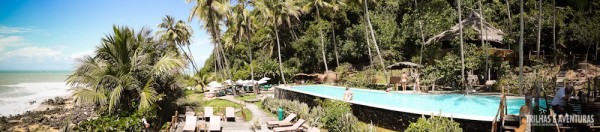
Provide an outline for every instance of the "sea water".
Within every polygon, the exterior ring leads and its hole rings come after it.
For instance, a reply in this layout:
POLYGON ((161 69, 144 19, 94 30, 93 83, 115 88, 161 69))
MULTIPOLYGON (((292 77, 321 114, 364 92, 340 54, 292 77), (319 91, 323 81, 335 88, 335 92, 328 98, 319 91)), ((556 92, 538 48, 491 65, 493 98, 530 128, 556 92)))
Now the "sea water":
POLYGON ((6 116, 20 114, 38 107, 42 101, 59 96, 64 96, 69 94, 68 88, 64 81, 71 72, 69 71, 0 71, 0 116, 6 116), (36 103, 31 104, 29 103, 35 101, 36 103))

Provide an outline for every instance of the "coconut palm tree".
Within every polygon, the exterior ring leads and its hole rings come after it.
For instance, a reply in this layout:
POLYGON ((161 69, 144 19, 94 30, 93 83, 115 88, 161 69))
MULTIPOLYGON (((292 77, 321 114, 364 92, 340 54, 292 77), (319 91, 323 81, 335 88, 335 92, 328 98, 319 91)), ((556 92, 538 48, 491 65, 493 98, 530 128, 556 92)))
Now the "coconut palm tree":
POLYGON ((370 32, 373 44, 374 44, 376 52, 378 53, 378 57, 380 61, 380 64, 385 75, 387 76, 387 71, 385 67, 384 61, 381 55, 381 53, 376 40, 375 35, 370 19, 368 7, 368 3, 371 2, 375 2, 372 0, 348 0, 346 3, 352 4, 359 7, 362 6, 364 10, 365 20, 368 25, 367 25, 370 30, 370 32))
MULTIPOLYGON (((457 0, 458 12, 458 21, 459 25, 460 39, 460 45, 461 63, 461 81, 463 85, 464 87, 466 83, 465 72, 464 54, 463 38, 462 19, 461 5, 461 1, 459 0, 457 0)), ((467 93, 468 95, 468 92, 467 93)))
POLYGON ((186 0, 187 3, 191 3, 194 1, 197 3, 192 9, 188 18, 188 21, 194 20, 192 19, 197 18, 202 22, 202 27, 207 30, 211 37, 215 46, 213 50, 213 54, 215 54, 217 62, 216 64, 221 66, 223 70, 222 78, 226 78, 228 71, 230 80, 232 75, 229 69, 229 65, 227 60, 227 56, 224 53, 223 43, 221 41, 221 23, 228 13, 229 9, 228 5, 229 1, 226 0, 186 0))
POLYGON ((149 31, 144 29, 136 33, 132 28, 113 26, 113 34, 107 36, 102 39, 101 45, 97 47, 94 56, 86 56, 78 61, 78 63, 73 74, 66 79, 67 84, 71 86, 77 100, 99 106, 99 111, 103 112, 114 113, 118 111, 129 111, 133 110, 144 111, 151 107, 160 98, 171 93, 166 91, 177 89, 177 84, 173 81, 175 77, 180 75, 186 64, 184 59, 171 50, 165 49, 162 43, 155 42, 149 31))
POLYGON ((175 46, 179 47, 179 48, 183 53, 184 51, 184 55, 188 60, 191 64, 194 70, 194 73, 198 71, 197 67, 194 62, 191 50, 189 47, 190 43, 190 39, 192 35, 192 31, 190 26, 187 25, 184 21, 180 20, 179 19, 176 23, 174 17, 168 15, 163 18, 163 22, 157 26, 162 29, 157 32, 157 33, 161 38, 161 40, 165 41, 170 44, 169 45, 170 47, 175 46), (188 51, 187 50, 187 54, 183 48, 185 46, 186 46, 188 51))
POLYGON ((227 15, 227 20, 228 30, 234 32, 232 38, 235 42, 245 41, 248 47, 249 65, 250 65, 251 75, 251 80, 254 80, 254 71, 252 51, 252 46, 250 42, 251 35, 254 31, 253 23, 252 22, 254 18, 246 8, 247 6, 247 1, 245 0, 240 0, 236 5, 231 7, 231 13, 227 15))
POLYGON ((523 17, 523 0, 520 0, 520 6, 519 23, 520 28, 519 35, 520 33, 519 44, 519 85, 521 90, 520 91, 520 95, 522 95, 524 94, 523 77, 523 39, 524 33, 523 35, 524 28, 523 17))
MULTIPOLYGON (((309 2, 303 7, 303 11, 306 12, 308 12, 314 8, 317 15, 317 21, 321 22, 320 8, 330 8, 331 6, 331 4, 326 2, 323 0, 314 0, 310 2, 309 2)), ((316 25, 320 27, 318 27, 319 32, 321 47, 322 57, 325 69, 325 74, 329 70, 327 65, 327 61, 325 51, 324 37, 322 32, 321 25, 321 24, 316 25)))
POLYGON ((291 0, 285 0, 281 1, 277 0, 256 0, 251 3, 255 8, 258 19, 260 19, 270 26, 274 29, 277 42, 278 56, 280 75, 283 83, 287 83, 285 79, 285 76, 283 72, 283 67, 281 59, 281 46, 279 36, 279 32, 278 27, 291 27, 293 22, 299 20, 300 10, 299 1, 291 0))

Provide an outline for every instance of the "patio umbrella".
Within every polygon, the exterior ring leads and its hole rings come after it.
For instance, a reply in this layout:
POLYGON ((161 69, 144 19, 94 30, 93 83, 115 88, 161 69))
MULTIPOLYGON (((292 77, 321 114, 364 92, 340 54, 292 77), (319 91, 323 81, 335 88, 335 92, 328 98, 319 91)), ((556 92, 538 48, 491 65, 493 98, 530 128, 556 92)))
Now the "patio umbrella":
POLYGON ((271 80, 271 78, 265 77, 264 77, 258 81, 266 81, 271 80))
POLYGON ((210 87, 223 87, 223 85, 215 81, 212 82, 207 85, 210 87))
POLYGON ((224 84, 228 85, 232 85, 232 81, 231 80, 227 80, 223 82, 225 83, 224 84))
POLYGON ((411 62, 400 62, 387 66, 388 69, 396 69, 411 68, 422 68, 425 66, 411 62))
POLYGON ((266 81, 261 80, 257 81, 257 84, 264 84, 268 82, 266 81))
POLYGON ((244 85, 245 82, 242 80, 238 80, 234 83, 237 85, 241 85, 239 86, 244 85))

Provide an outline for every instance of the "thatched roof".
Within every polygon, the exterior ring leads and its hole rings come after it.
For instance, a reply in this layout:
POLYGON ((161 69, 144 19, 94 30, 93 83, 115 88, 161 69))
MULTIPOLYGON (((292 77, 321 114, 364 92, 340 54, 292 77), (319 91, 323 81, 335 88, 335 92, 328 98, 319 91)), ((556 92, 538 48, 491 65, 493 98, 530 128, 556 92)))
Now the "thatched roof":
MULTIPOLYGON (((500 30, 491 26, 490 24, 484 21, 483 24, 483 39, 487 41, 491 41, 499 43, 502 43, 504 33, 500 30)), ((434 41, 442 41, 449 40, 459 35, 460 35, 459 27, 459 23, 449 29, 439 34, 432 37, 425 42, 425 44, 429 44, 433 42, 434 41)), ((477 32, 481 33, 480 18, 482 17, 476 12, 472 12, 471 15, 470 14, 468 18, 462 20, 461 22, 463 25, 463 29, 466 28, 471 28, 475 30, 477 32)), ((481 36, 477 36, 480 38, 481 40, 481 36)))

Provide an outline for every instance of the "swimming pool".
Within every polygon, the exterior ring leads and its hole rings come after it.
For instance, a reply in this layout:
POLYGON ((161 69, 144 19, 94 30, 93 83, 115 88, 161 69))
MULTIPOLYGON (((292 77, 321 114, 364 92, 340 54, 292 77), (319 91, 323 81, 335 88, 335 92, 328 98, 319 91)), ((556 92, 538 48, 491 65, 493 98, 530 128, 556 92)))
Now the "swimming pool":
MULTIPOLYGON (((488 121, 493 120, 497 112, 500 98, 496 96, 475 95, 453 94, 414 94, 386 92, 382 91, 351 88, 351 91, 355 94, 351 103, 393 110, 397 111, 428 115, 432 114, 439 115, 441 111, 442 116, 466 119, 488 121)), ((332 99, 341 99, 345 89, 341 87, 318 85, 311 85, 309 86, 294 86, 290 88, 283 88, 285 89, 312 95, 332 99)), ((525 102, 523 98, 507 98, 508 114, 518 114, 520 108, 525 102)), ((543 100, 540 101, 543 105, 543 100)))

